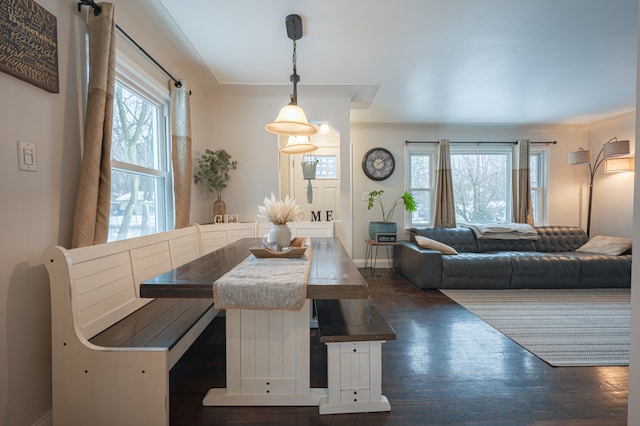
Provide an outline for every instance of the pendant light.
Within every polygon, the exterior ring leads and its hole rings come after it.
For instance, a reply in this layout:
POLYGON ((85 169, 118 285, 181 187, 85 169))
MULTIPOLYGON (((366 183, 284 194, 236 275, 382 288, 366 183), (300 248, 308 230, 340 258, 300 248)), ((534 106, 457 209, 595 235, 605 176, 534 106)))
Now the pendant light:
POLYGON ((319 148, 311 143, 308 136, 289 136, 288 141, 285 147, 279 150, 282 154, 297 154, 308 153, 316 150, 319 148))
POLYGON ((265 126, 266 130, 275 134, 289 136, 308 136, 317 133, 317 128, 309 123, 303 110, 297 104, 297 84, 300 80, 300 76, 297 74, 296 61, 297 63, 296 46, 296 40, 302 39, 302 18, 298 15, 293 14, 287 16, 285 21, 287 30, 287 35, 293 42, 293 53, 292 57, 293 69, 293 73, 290 77, 290 80, 293 84, 293 92, 290 96, 290 103, 281 109, 275 121, 265 126))

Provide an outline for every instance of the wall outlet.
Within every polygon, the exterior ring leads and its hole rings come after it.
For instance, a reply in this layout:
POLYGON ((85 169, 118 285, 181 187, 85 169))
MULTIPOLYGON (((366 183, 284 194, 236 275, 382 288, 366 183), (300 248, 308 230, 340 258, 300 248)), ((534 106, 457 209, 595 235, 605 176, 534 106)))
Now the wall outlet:
POLYGON ((362 201, 368 201, 369 197, 369 193, 367 192, 362 192, 362 201))

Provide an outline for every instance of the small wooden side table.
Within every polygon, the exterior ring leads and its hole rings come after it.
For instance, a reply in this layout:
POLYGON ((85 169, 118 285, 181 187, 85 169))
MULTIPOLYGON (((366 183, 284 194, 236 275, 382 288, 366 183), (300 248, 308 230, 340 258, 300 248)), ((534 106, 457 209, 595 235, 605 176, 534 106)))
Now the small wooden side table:
POLYGON ((371 277, 375 276, 376 263, 378 252, 378 248, 382 246, 386 248, 388 262, 392 270, 397 270, 398 259, 397 258, 397 252, 396 247, 401 244, 397 241, 391 242, 379 242, 368 239, 364 240, 367 244, 365 258, 365 268, 371 268, 371 277))

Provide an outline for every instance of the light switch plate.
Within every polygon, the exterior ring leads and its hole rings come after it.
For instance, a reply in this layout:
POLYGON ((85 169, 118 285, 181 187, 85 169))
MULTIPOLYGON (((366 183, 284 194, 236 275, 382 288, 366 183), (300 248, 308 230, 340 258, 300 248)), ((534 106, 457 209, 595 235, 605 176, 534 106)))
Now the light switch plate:
POLYGON ((18 166, 19 170, 30 171, 37 171, 37 157, 35 144, 27 142, 22 141, 18 141, 18 166))

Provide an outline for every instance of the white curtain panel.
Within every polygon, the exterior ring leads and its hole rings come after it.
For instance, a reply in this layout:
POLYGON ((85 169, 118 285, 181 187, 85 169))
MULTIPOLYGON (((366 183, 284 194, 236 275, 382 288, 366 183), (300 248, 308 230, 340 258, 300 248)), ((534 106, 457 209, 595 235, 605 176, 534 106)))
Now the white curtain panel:
POLYGON ((177 87, 172 83, 171 96, 171 117, 172 139, 172 162, 174 178, 175 224, 176 229, 189 226, 190 222, 190 213, 192 178, 192 148, 189 91, 188 92, 186 81, 180 80, 181 87, 177 87))

